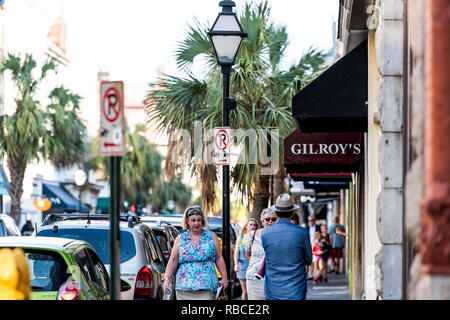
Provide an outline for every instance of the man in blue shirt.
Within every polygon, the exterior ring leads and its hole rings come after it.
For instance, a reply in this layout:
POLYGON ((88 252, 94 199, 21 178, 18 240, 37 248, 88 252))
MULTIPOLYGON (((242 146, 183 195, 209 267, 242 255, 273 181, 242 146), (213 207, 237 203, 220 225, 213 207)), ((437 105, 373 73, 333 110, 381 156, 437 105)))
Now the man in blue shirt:
POLYGON ((335 272, 339 275, 339 269, 340 259, 343 258, 344 236, 349 236, 345 231, 345 227, 339 223, 339 217, 335 216, 333 219, 333 224, 329 228, 328 233, 332 235, 332 249, 331 253, 332 263, 332 269, 329 273, 335 272))
POLYGON ((289 219, 295 210, 299 208, 297 205, 293 205, 290 195, 286 194, 281 194, 276 201, 276 205, 272 207, 275 211, 278 217, 278 221, 269 228, 264 229, 261 234, 262 242, 266 255, 265 280, 265 292, 267 300, 304 300, 306 297, 306 276, 308 272, 308 267, 312 262, 312 256, 311 245, 305 229, 299 226, 292 224, 289 219))

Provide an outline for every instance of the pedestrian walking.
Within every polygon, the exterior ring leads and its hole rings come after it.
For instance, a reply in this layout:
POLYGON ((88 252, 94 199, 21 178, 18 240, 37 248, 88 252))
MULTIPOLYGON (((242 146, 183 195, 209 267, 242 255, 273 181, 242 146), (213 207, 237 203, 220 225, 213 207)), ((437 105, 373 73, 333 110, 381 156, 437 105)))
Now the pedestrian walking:
POLYGON ((299 216, 298 214, 294 212, 292 216, 290 218, 290 222, 296 225, 299 225, 300 221, 299 223, 299 216))
POLYGON ((34 228, 32 224, 31 218, 27 215, 27 219, 26 223, 23 226, 21 230, 22 237, 23 236, 29 236, 33 233, 34 229, 34 228))
POLYGON ((320 240, 321 236, 320 235, 320 231, 318 231, 314 233, 314 240, 312 248, 313 258, 313 284, 317 284, 320 283, 319 276, 321 274, 323 267, 323 262, 321 244, 320 240))
MULTIPOLYGON (((314 236, 315 232, 320 231, 320 225, 316 224, 316 221, 314 216, 312 215, 308 217, 308 224, 306 228, 306 231, 312 248, 313 246, 314 240, 314 236)), ((308 280, 313 280, 314 275, 313 274, 314 268, 309 269, 308 280)))
POLYGON ((214 300, 218 287, 218 279, 214 263, 216 264, 222 276, 221 284, 225 290, 228 285, 227 273, 218 238, 215 233, 205 229, 206 223, 206 218, 202 210, 199 206, 186 208, 183 218, 183 226, 184 232, 177 236, 169 261, 166 268, 164 284, 164 292, 171 290, 172 282, 171 280, 176 269, 179 267, 176 273, 176 285, 175 287, 177 300, 214 300))
POLYGON ((331 252, 332 266, 333 269, 329 273, 335 272, 339 274, 340 259, 344 258, 343 257, 343 250, 345 242, 344 241, 344 236, 348 236, 345 232, 345 227, 339 223, 339 217, 335 216, 333 219, 333 223, 330 227, 328 232, 332 235, 332 248, 331 252))
POLYGON ((249 218, 249 219, 242 229, 241 228, 240 234, 236 241, 234 253, 234 270, 237 274, 237 278, 239 279, 242 291, 242 300, 247 300, 246 275, 247 270, 249 262, 246 256, 246 248, 248 241, 248 233, 257 229, 258 225, 257 221, 253 218, 249 218))
MULTIPOLYGON (((261 239, 261 233, 263 229, 257 229, 257 230, 250 232, 248 236, 248 240, 246 250, 246 254, 249 261, 249 265, 247 269, 246 277, 247 281, 247 286, 248 300, 265 300, 266 298, 264 288, 264 279, 260 280, 257 279, 257 273, 265 258, 265 254, 261 239)), ((261 221, 264 229, 273 225, 277 221, 277 217, 274 211, 268 208, 262 211, 261 216, 261 221)))
POLYGON ((277 222, 269 228, 263 229, 261 233, 262 243, 266 255, 265 284, 265 293, 268 300, 302 300, 306 298, 307 285, 306 284, 308 268, 312 261, 312 256, 311 245, 305 229, 299 226, 293 224, 288 220, 299 207, 293 204, 290 195, 286 194, 281 194, 277 199, 276 203, 273 207, 278 218, 277 222))
MULTIPOLYGON (((320 234, 320 238, 322 253, 323 265, 324 263, 323 270, 323 280, 324 282, 328 282, 327 278, 328 274, 328 261, 330 256, 332 245, 332 239, 331 235, 327 232, 327 226, 323 223, 320 227, 321 232, 320 234)), ((320 273, 319 278, 319 280, 322 281, 322 276, 320 273)))

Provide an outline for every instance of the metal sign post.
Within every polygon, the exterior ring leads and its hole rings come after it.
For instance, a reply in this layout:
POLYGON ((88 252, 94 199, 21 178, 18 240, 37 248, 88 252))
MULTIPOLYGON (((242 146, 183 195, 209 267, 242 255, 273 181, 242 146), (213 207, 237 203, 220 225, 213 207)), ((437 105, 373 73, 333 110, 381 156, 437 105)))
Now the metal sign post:
POLYGON ((121 157, 125 151, 125 144, 124 105, 123 82, 118 81, 101 82, 100 95, 101 104, 100 109, 101 113, 100 126, 99 151, 101 155, 110 157, 109 162, 110 191, 109 210, 110 217, 109 248, 111 266, 110 271, 111 286, 110 287, 110 295, 112 300, 120 300, 120 231, 119 226, 120 204, 120 165, 121 157))

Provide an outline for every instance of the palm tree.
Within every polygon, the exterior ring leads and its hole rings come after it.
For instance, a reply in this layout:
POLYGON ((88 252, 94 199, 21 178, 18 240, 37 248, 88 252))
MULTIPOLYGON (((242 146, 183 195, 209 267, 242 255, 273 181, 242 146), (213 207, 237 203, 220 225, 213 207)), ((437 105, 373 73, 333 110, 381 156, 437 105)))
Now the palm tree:
POLYGON ((13 81, 18 93, 15 112, 11 115, 0 115, 0 153, 6 157, 10 175, 11 216, 18 221, 21 211, 20 202, 23 191, 23 181, 27 165, 33 160, 49 158, 56 167, 68 167, 81 160, 85 150, 85 140, 86 128, 78 117, 79 101, 80 97, 61 87, 54 89, 48 97, 53 101, 45 110, 36 99, 36 92, 40 84, 44 82, 49 71, 56 71, 55 60, 51 59, 42 65, 40 78, 33 77, 33 71, 36 67, 36 63, 31 55, 27 54, 23 60, 19 57, 8 53, 8 58, 4 60, 0 68, 0 72, 10 71, 13 81))
MULTIPOLYGON (((154 188, 158 185, 162 171, 161 166, 163 158, 157 151, 155 146, 149 143, 145 137, 145 125, 137 125, 132 133, 128 126, 125 127, 127 146, 125 154, 122 156, 120 166, 121 188, 122 192, 121 196, 122 200, 126 199, 134 203, 137 199, 141 199, 144 204, 150 202, 151 196, 148 191, 150 188, 154 188)), ((91 156, 89 163, 90 168, 102 171, 107 178, 109 171, 109 164, 108 157, 101 156, 98 152, 98 138, 91 140, 90 149, 91 156)))
MULTIPOLYGON (((270 21, 270 9, 266 1, 259 4, 247 3, 239 19, 243 28, 249 36, 242 44, 231 78, 230 94, 237 100, 237 108, 230 113, 231 128, 237 129, 269 130, 267 136, 259 134, 253 150, 260 150, 275 141, 279 149, 280 161, 282 158, 282 140, 295 129, 295 122, 291 115, 291 99, 298 91, 318 75, 323 70, 324 54, 311 48, 303 56, 298 63, 285 70, 281 67, 281 59, 288 44, 285 26, 278 26, 270 21)), ((188 130, 192 136, 195 121, 201 121, 204 130, 220 126, 222 117, 222 76, 211 44, 207 35, 209 28, 196 21, 196 25, 189 27, 187 38, 179 43, 179 48, 176 53, 178 67, 187 74, 186 78, 167 76, 161 80, 160 88, 150 92, 148 110, 151 121, 159 121, 159 130, 165 130, 170 136, 176 128, 188 130), (197 55, 202 55, 206 63, 205 77, 200 80, 191 73, 191 67, 197 55)), ((257 152, 257 164, 250 163, 249 143, 244 136, 234 136, 234 143, 242 148, 239 164, 233 167, 231 173, 233 185, 242 196, 246 196, 253 204, 252 213, 253 217, 259 217, 261 210, 268 205, 270 176, 260 172, 264 167, 257 152)), ((212 165, 191 163, 192 171, 199 176, 202 183, 203 206, 208 210, 212 207, 215 200, 214 191, 211 187, 217 179, 217 169, 212 165)), ((173 169, 174 163, 166 163, 166 169, 173 169)), ((169 143, 169 154, 174 146, 169 143)), ((283 171, 279 170, 279 175, 283 175, 283 171)))

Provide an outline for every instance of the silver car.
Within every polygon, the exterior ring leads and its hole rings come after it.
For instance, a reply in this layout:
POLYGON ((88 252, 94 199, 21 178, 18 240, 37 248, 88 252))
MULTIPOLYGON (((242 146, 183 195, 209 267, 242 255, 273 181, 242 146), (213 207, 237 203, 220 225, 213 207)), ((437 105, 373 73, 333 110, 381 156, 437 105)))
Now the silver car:
MULTIPOLYGON (((155 235, 151 229, 136 218, 126 218, 119 222, 121 247, 120 258, 121 300, 154 299, 163 299, 163 276, 165 271, 164 258, 155 235)), ((109 236, 110 224, 108 215, 91 215, 88 219, 86 215, 68 214, 61 214, 46 218, 36 234, 39 236, 60 237, 83 240, 91 244, 99 255, 108 271, 110 273, 109 244, 109 236)))

